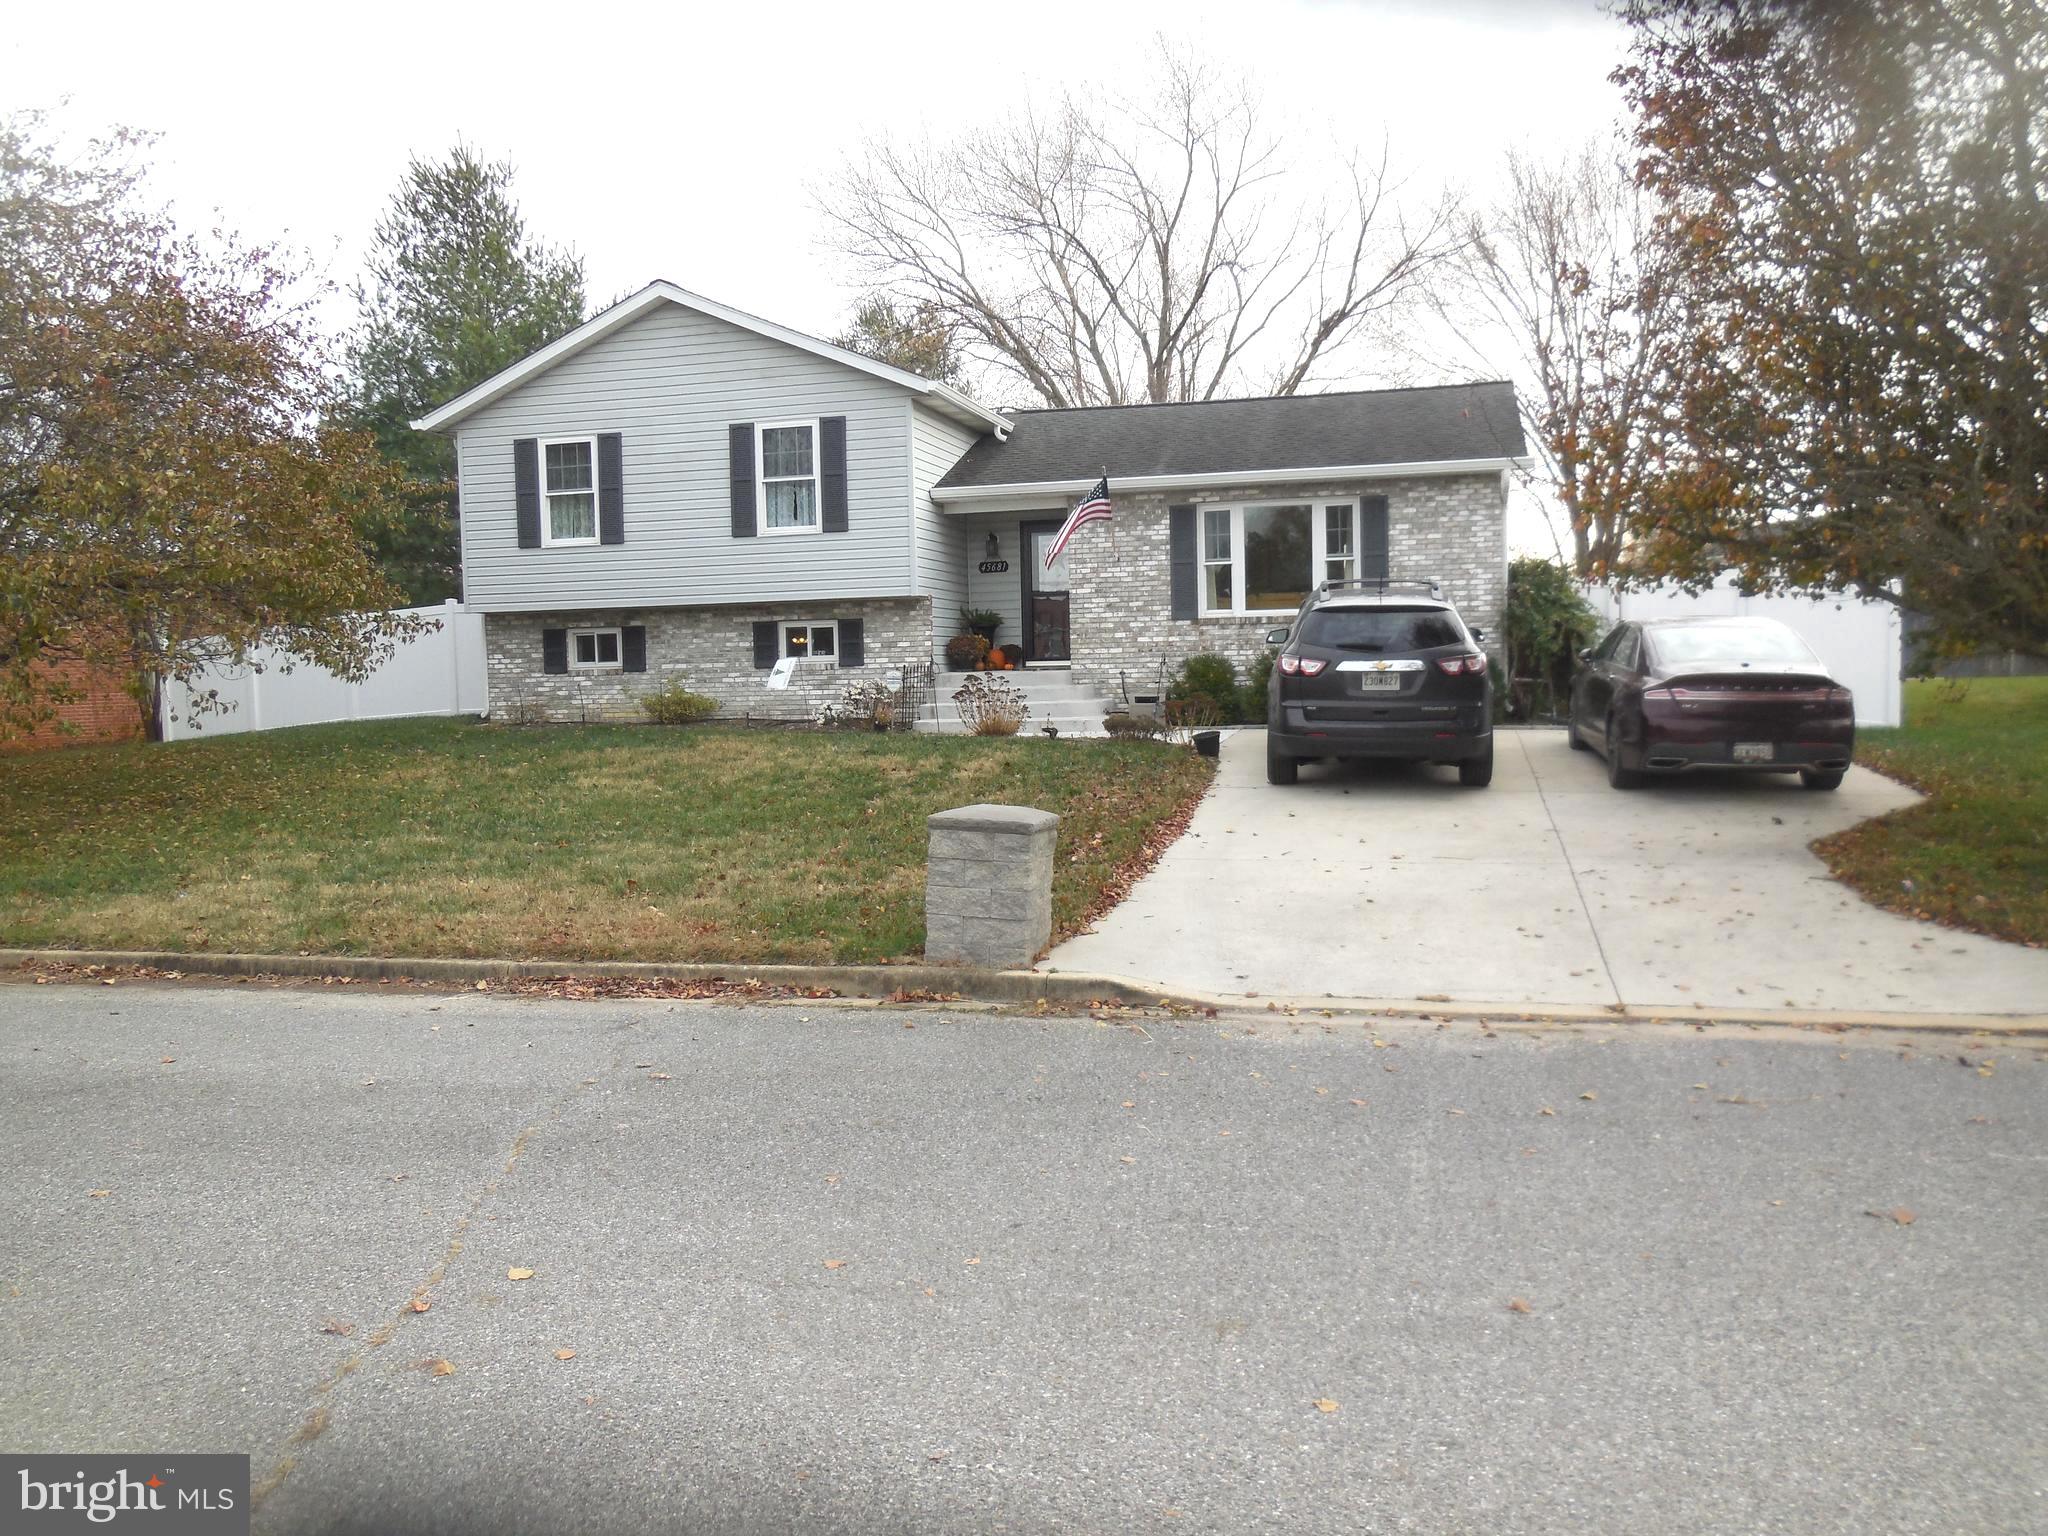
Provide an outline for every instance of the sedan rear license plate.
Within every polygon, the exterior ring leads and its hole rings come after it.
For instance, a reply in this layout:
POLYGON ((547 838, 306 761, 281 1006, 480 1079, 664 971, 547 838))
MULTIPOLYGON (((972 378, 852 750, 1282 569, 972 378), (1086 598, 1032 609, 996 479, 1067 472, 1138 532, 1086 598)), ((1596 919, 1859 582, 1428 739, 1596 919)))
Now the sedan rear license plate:
POLYGON ((1733 748, 1733 760, 1738 763, 1749 762, 1769 762, 1774 760, 1775 752, 1773 743, 1736 742, 1733 748))
POLYGON ((1369 672, 1356 674, 1360 689, 1367 691, 1398 691, 1401 686, 1401 675, 1394 672, 1369 672))

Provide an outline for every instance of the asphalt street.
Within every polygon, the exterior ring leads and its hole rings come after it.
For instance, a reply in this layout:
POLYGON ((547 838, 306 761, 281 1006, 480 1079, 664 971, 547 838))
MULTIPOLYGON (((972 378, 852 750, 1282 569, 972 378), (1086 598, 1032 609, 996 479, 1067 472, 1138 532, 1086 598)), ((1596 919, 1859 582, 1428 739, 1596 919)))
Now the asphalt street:
POLYGON ((154 986, 0 985, 0 1442, 14 1450, 248 1451, 264 1491, 254 1528, 264 1533, 1219 1532, 2011 1533, 2048 1531, 2047 1046, 1955 1037, 1624 1028, 1490 1033, 1474 1025, 1274 1017, 1104 1022, 947 1013, 154 986))

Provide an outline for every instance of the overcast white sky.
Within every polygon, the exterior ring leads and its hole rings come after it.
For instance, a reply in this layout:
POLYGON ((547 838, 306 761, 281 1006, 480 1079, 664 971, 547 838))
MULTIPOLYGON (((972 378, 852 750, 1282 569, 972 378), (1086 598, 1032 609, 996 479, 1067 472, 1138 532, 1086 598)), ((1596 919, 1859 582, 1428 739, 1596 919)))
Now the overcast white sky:
MULTIPOLYGON (((946 4, 612 5, 168 4, 18 7, 0 46, 0 100, 7 108, 67 104, 59 121, 78 134, 120 123, 161 133, 150 183, 189 227, 217 215, 250 239, 289 238, 345 285, 409 154, 438 155, 459 137, 518 168, 517 192, 532 229, 583 253, 594 306, 660 277, 803 330, 831 335, 851 308, 853 276, 824 247, 810 196, 848 145, 869 132, 945 134, 1064 83, 1135 92, 1161 33, 1249 73, 1287 118, 1306 159, 1390 136, 1394 159, 1426 190, 1444 179, 1483 193, 1508 145, 1569 147, 1615 121, 1621 101, 1606 77, 1622 54, 1621 29, 1589 0, 1259 0, 1241 4, 1045 0, 1002 6, 946 4)), ((1522 521, 1515 542, 1548 551, 1549 539, 1522 521)))

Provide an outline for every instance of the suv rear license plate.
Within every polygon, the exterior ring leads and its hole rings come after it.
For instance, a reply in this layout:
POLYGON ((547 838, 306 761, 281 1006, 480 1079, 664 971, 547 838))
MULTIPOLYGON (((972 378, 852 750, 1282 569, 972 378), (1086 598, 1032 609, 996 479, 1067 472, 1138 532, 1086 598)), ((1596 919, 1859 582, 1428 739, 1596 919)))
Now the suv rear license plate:
POLYGON ((1356 674, 1359 687, 1365 691, 1397 691, 1401 686, 1401 674, 1390 672, 1368 672, 1356 674))
POLYGON ((1753 762, 1769 762, 1775 759, 1774 743, 1736 742, 1733 748, 1733 760, 1738 763, 1753 762))

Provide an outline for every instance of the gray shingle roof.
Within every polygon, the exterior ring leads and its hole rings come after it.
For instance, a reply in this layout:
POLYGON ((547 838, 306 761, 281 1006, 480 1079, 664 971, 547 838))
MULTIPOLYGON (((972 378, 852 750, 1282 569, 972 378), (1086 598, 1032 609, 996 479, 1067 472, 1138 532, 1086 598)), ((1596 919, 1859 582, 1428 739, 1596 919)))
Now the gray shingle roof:
POLYGON ((941 488, 1091 480, 1106 470, 1113 488, 1119 479, 1188 474, 1252 474, 1265 470, 1513 457, 1526 451, 1512 385, 1505 381, 1450 386, 1153 405, 1009 412, 1016 426, 1006 442, 985 435, 938 483, 941 488))

